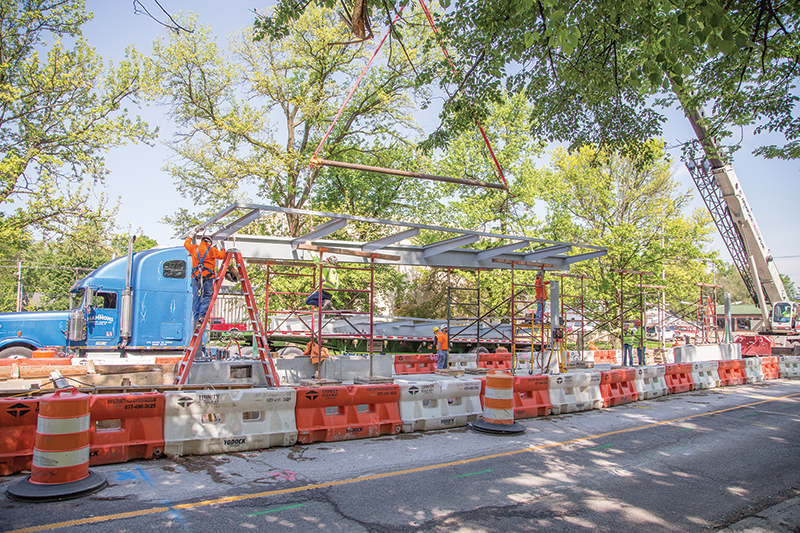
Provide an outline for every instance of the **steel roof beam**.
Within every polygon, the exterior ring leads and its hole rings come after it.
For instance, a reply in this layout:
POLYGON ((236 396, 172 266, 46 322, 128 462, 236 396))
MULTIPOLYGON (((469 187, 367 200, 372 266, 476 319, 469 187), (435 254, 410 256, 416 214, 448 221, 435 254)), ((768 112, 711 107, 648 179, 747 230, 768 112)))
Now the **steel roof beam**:
POLYGON ((567 265, 570 265, 577 262, 602 257, 607 255, 607 250, 599 250, 601 251, 590 252, 576 255, 572 256, 568 256, 564 258, 567 265))
POLYGON ((412 238, 418 235, 422 231, 418 228, 413 228, 379 239, 369 242, 362 245, 361 250, 365 252, 372 252, 397 243, 403 240, 412 238))
POLYGON ((512 252, 520 248, 531 245, 529 241, 521 241, 481 251, 477 255, 477 261, 483 261, 498 256, 507 252, 512 252))
POLYGON ((566 244, 562 244, 560 245, 550 246, 534 250, 525 254, 524 261, 539 261, 562 253, 566 253, 572 250, 572 245, 566 244))
POLYGON ((292 247, 294 249, 300 244, 320 239, 346 227, 348 223, 348 221, 344 219, 334 218, 313 229, 309 232, 293 240, 292 247))
POLYGON ((253 210, 237 220, 223 229, 213 234, 213 238, 222 240, 226 239, 237 232, 239 230, 245 227, 256 220, 261 217, 261 210, 253 210))
POLYGON ((462 235, 460 236, 447 239, 428 245, 424 246, 423 258, 427 258, 470 244, 472 244, 480 240, 480 237, 476 235, 462 235))

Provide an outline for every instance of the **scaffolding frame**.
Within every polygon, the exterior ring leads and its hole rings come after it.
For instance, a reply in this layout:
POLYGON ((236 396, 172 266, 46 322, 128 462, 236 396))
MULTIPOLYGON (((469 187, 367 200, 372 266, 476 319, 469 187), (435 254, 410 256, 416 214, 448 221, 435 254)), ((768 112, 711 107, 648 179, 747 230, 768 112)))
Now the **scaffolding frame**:
POLYGON ((585 279, 595 279, 589 275, 577 274, 558 273, 557 275, 561 280, 559 295, 560 303, 560 313, 563 318, 564 328, 564 343, 569 344, 569 335, 574 335, 576 339, 575 345, 579 352, 584 352, 585 336, 585 279), (566 294, 564 278, 580 279, 580 294, 566 294), (571 321, 580 323, 579 331, 574 331, 570 333, 568 313, 570 312, 577 314, 581 319, 571 321))

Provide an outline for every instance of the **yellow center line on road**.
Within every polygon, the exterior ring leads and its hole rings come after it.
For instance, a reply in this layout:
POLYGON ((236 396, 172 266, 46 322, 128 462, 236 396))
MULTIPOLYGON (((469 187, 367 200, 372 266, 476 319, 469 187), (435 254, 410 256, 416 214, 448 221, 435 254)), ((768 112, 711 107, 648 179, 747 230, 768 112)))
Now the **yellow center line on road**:
POLYGON ((30 527, 7 531, 6 533, 30 533, 78 525, 82 525, 161 513, 172 510, 191 509, 212 505, 216 505, 278 495, 295 493, 349 484, 429 471, 492 459, 512 456, 517 454, 530 452, 567 445, 674 423, 727 412, 762 404, 788 399, 800 395, 800 392, 788 395, 705 413, 701 413, 654 423, 563 441, 456 461, 403 470, 310 485, 221 498, 174 505, 170 507, 160 507, 73 520, 30 527))

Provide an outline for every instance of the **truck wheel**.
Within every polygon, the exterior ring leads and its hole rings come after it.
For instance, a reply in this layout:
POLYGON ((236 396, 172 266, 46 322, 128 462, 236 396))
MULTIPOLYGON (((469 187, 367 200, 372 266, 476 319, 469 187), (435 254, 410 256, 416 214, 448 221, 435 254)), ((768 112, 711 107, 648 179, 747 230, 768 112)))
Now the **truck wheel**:
POLYGON ((5 348, 0 351, 0 358, 10 358, 14 359, 25 358, 32 358, 32 349, 28 348, 24 346, 11 346, 6 348, 5 348))
POLYGON ((303 350, 297 347, 292 346, 288 346, 283 348, 278 352, 278 356, 282 358, 290 358, 299 357, 303 356, 303 350))

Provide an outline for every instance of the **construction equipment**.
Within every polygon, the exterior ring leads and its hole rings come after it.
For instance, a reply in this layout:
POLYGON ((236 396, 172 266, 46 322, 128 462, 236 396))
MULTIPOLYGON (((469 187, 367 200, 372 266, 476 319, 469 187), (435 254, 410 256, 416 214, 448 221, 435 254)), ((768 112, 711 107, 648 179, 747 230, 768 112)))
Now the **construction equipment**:
POLYGON ((254 333, 254 347, 257 351, 263 366, 268 385, 278 387, 279 381, 264 334, 263 328, 258 319, 253 290, 246 272, 245 264, 240 251, 233 249, 227 251, 222 265, 214 279, 214 286, 210 304, 207 311, 200 324, 196 326, 189 345, 185 349, 183 357, 179 364, 175 380, 175 385, 182 385, 186 384, 189 372, 202 343, 203 335, 209 323, 213 308, 229 266, 235 260, 236 270, 245 298, 245 302, 248 314, 249 326, 254 333))
POLYGON ((797 306, 790 301, 777 268, 763 238, 746 197, 732 166, 723 162, 720 158, 717 146, 701 122, 703 116, 698 112, 687 112, 686 115, 693 127, 706 156, 696 160, 690 159, 686 162, 687 167, 743 280, 754 302, 761 309, 765 334, 784 334, 795 333, 797 306))

